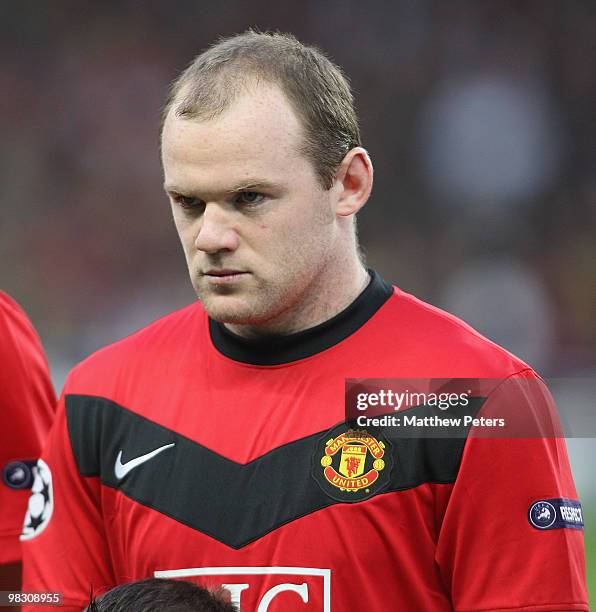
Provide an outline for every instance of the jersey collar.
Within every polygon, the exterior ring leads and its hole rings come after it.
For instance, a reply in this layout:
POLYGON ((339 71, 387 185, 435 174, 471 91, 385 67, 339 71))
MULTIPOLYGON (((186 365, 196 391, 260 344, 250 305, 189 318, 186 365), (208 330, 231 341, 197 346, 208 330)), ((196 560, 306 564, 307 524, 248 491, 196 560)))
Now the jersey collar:
POLYGON ((306 358, 321 352, 339 343, 363 326, 379 309, 393 293, 393 289, 374 270, 369 269, 370 279, 369 283, 362 293, 345 309, 330 319, 316 326, 294 334, 257 339, 246 339, 231 332, 222 324, 209 318, 209 330, 213 344, 218 351, 227 357, 246 364, 265 366, 270 365, 278 365, 306 358))

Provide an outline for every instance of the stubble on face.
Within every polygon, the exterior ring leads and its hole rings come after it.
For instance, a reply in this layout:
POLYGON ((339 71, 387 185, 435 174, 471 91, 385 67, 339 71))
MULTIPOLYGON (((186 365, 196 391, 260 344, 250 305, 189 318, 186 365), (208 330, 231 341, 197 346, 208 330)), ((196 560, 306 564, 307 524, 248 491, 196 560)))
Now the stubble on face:
POLYGON ((314 316, 317 309, 321 309, 324 292, 316 287, 328 264, 331 246, 327 227, 330 223, 330 217, 324 213, 328 209, 326 201, 314 202, 313 210, 320 213, 313 216, 309 224, 314 229, 304 234, 300 228, 287 227, 287 232, 278 232, 269 239, 287 247, 272 250, 266 269, 255 266, 241 284, 233 287, 211 287, 202 276, 194 275, 194 288, 210 317, 216 321, 231 325, 259 325, 264 332, 266 326, 274 333, 282 329, 287 333, 302 326, 314 316), (302 235, 302 240, 296 240, 296 234, 302 235))

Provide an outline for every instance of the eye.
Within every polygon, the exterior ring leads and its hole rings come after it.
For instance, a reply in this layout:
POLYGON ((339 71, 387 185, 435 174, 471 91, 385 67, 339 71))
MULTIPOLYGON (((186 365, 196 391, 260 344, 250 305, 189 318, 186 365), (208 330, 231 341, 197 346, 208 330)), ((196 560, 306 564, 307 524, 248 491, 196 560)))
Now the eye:
POLYGON ((238 194, 236 198, 236 203, 252 206, 259 204, 263 201, 265 197, 263 194, 253 191, 246 191, 238 194))
POLYGON ((182 205, 186 207, 193 207, 197 206, 198 202, 196 198, 188 196, 181 196, 180 195, 179 200, 182 205))
POLYGON ((190 196, 186 196, 179 194, 171 196, 173 200, 180 205, 180 207, 186 210, 195 210, 200 209, 204 206, 204 202, 194 197, 190 196))

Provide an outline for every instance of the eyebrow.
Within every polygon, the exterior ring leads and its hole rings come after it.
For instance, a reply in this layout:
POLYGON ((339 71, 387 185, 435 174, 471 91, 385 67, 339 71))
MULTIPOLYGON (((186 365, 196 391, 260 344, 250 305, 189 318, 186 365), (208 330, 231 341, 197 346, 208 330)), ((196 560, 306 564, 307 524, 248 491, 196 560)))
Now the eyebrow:
MULTIPOLYGON (((250 178, 242 181, 223 193, 229 194, 252 190, 268 190, 279 189, 280 186, 264 179, 255 178, 255 179, 250 178)), ((189 191, 173 185, 164 184, 164 190, 168 193, 185 193, 189 191)), ((192 193, 201 191, 201 189, 193 189, 189 190, 192 193)))
POLYGON ((229 193, 234 193, 244 191, 260 189, 272 189, 278 186, 266 180, 254 179, 249 179, 244 181, 231 189, 229 193))

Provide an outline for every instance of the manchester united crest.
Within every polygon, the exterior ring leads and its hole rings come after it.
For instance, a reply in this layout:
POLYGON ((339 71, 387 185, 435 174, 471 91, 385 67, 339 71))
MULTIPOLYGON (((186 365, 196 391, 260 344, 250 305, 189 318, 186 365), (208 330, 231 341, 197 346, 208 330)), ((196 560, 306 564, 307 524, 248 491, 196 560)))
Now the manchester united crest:
POLYGON ((359 501, 366 499, 379 492, 388 484, 391 467, 391 455, 387 453, 387 441, 382 440, 379 434, 374 435, 364 430, 348 429, 344 423, 343 427, 336 428, 327 434, 323 445, 319 442, 313 461, 313 475, 323 490, 333 498, 343 501, 359 501))

